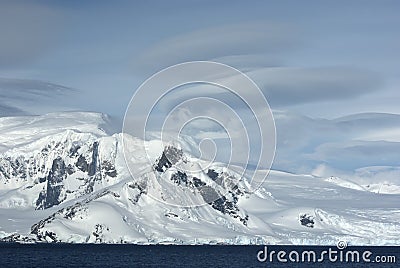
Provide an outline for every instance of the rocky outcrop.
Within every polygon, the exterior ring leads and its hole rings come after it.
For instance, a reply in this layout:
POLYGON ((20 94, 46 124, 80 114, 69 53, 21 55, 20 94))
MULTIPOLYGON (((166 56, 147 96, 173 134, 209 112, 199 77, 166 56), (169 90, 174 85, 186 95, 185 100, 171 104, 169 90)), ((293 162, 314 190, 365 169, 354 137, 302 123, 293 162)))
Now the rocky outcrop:
POLYGON ((171 167, 183 158, 183 151, 173 146, 166 146, 161 156, 156 162, 154 166, 154 169, 159 172, 163 172, 167 169, 171 167))
MULTIPOLYGON (((237 219, 245 225, 247 225, 248 219, 248 215, 241 212, 237 204, 239 197, 244 195, 244 192, 240 190, 236 183, 239 180, 225 173, 219 173, 213 169, 208 169, 206 175, 224 189, 227 193, 224 195, 217 189, 198 178, 179 170, 170 176, 171 181, 179 185, 197 190, 200 194, 205 202, 210 205, 213 209, 237 219)), ((182 150, 176 148, 172 146, 166 146, 160 158, 156 162, 154 166, 155 170, 161 173, 172 167, 184 158, 182 150)))
POLYGON ((60 133, 42 140, 36 141, 37 146, 30 152, 15 150, 11 150, 0 155, 0 183, 7 187, 9 185, 14 188, 24 185, 28 189, 32 189, 35 185, 40 185, 40 192, 36 191, 37 198, 34 203, 35 208, 40 210, 50 208, 59 204, 70 197, 73 198, 92 193, 95 189, 97 183, 100 184, 103 179, 116 178, 118 174, 115 165, 116 147, 116 143, 104 142, 103 138, 98 138, 90 134, 77 132, 69 130, 64 133, 60 133), (101 157, 101 144, 114 153, 101 157))
POLYGON ((311 215, 304 213, 306 214, 300 214, 299 217, 300 224, 306 227, 313 228, 315 223, 314 218, 315 217, 311 215))
POLYGON ((82 201, 75 204, 59 210, 46 218, 38 222, 31 227, 31 232, 30 234, 35 236, 37 241, 58 242, 56 234, 50 231, 46 230, 46 226, 54 221, 57 217, 72 220, 76 217, 81 217, 81 213, 85 211, 88 203, 99 198, 111 193, 110 191, 106 190, 97 194, 93 194, 82 201))
POLYGON ((44 190, 40 193, 38 198, 36 202, 36 209, 45 209, 60 204, 66 197, 65 193, 63 193, 64 189, 64 180, 66 179, 67 175, 65 164, 62 158, 58 156, 53 162, 52 168, 49 174, 45 179, 47 183, 44 190))

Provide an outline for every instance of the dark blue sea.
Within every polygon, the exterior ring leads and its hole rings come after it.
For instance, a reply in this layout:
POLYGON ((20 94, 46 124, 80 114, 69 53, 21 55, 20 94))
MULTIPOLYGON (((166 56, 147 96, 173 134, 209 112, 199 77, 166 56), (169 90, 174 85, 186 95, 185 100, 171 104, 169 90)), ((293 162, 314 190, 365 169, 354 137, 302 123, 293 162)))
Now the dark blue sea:
POLYGON ((0 267, 126 267, 366 267, 370 266, 377 267, 400 267, 400 247, 349 247, 343 250, 339 250, 335 247, 297 246, 248 246, 226 246, 220 245, 208 246, 132 245, 55 244, 25 244, 3 243, 0 247, 0 267), (355 251, 359 253, 360 261, 356 262, 357 255, 355 251), (332 251, 329 257, 329 247, 332 251), (368 262, 364 261, 362 253, 368 262), (281 261, 277 260, 279 254, 281 261), (314 256, 314 252, 316 261, 313 261, 314 256), (322 255, 322 251, 327 251, 322 255))

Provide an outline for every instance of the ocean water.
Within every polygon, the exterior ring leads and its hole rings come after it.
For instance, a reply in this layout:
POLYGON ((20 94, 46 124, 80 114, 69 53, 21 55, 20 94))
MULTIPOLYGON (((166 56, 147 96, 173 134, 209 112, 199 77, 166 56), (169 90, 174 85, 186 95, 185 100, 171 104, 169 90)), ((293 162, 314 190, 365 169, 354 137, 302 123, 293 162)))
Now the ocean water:
POLYGON ((114 245, 72 244, 25 244, 3 243, 0 247, 0 267, 122 267, 311 267, 365 267, 371 265, 375 267, 400 267, 400 247, 349 247, 343 250, 342 261, 340 261, 340 250, 333 246, 330 250, 336 250, 337 261, 331 262, 326 254, 322 262, 307 261, 307 253, 303 262, 301 258, 304 251, 315 251, 318 260, 322 251, 328 251, 330 247, 284 246, 239 246, 181 246, 159 245, 114 245), (360 252, 360 262, 346 261, 345 257, 348 250, 360 252), (287 263, 280 262, 275 254, 280 251, 286 252, 287 263), (368 263, 362 260, 361 254, 367 250, 373 253, 367 259, 372 261, 368 263), (376 264, 376 256, 384 257, 385 263, 376 264), (292 259, 296 260, 296 254, 292 251, 299 253, 299 262, 289 260, 288 255, 292 254, 292 259), (396 257, 393 263, 393 258, 388 256, 396 257), (270 259, 272 251, 275 251, 270 259), (265 253, 268 254, 265 260, 265 253), (261 260, 257 259, 257 254, 261 260))

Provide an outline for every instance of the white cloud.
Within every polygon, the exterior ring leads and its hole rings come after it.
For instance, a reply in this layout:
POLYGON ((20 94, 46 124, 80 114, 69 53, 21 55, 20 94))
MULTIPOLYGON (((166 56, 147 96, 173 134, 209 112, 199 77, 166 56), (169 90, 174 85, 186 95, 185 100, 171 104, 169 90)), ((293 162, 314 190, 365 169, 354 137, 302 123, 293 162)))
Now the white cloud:
MULTIPOLYGON (((382 82, 381 77, 376 73, 361 69, 346 67, 302 68, 280 67, 269 67, 267 68, 258 68, 245 72, 257 85, 261 90, 267 99, 272 108, 289 107, 311 103, 334 102, 338 103, 349 98, 355 99, 380 90, 382 82)), ((213 86, 201 84, 197 84, 180 88, 165 97, 161 102, 167 109, 189 98, 200 96, 206 96, 220 98, 229 103, 234 107, 241 107, 241 100, 228 90, 213 86)), ((222 85, 231 85, 233 89, 237 85, 236 81, 237 77, 225 77, 221 76, 218 81, 222 85)))
MULTIPOLYGON (((393 136, 394 133, 400 133, 400 115, 392 114, 377 114, 373 113, 353 115, 332 120, 322 119, 314 119, 285 112, 274 112, 277 129, 277 152, 273 168, 294 172, 321 174, 325 176, 360 176, 360 170, 370 169, 377 166, 385 166, 393 168, 400 168, 400 142, 394 142, 393 139, 399 140, 400 136, 393 136), (361 139, 368 134, 369 140, 361 139), (380 137, 373 141, 373 136, 380 137)), ((370 179, 373 180, 373 174, 369 174, 370 179)))
MULTIPOLYGON (((277 54, 293 49, 299 44, 299 33, 286 25, 264 21, 251 22, 236 24, 222 25, 181 34, 161 41, 145 50, 139 58, 134 60, 138 71, 149 70, 153 72, 169 66, 175 64, 187 61, 221 59, 228 62, 234 61, 237 66, 241 67, 250 63, 252 65, 261 63, 260 58, 269 58, 274 62, 277 54), (262 54, 257 60, 257 54, 262 54)), ((265 60, 262 65, 265 66, 265 60)))

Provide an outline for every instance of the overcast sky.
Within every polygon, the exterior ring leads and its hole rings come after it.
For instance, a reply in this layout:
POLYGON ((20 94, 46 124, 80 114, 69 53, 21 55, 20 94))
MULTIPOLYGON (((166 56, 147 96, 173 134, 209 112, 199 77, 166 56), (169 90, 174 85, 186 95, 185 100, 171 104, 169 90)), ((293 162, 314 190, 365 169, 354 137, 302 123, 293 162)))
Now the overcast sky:
MULTIPOLYGON (((39 113, 66 110, 85 110, 103 112, 122 119, 133 92, 151 75, 170 65, 193 60, 210 60, 228 64, 244 72, 256 82, 267 98, 277 121, 278 152, 274 167, 296 172, 315 173, 320 175, 337 174, 331 170, 362 172, 375 172, 374 166, 388 166, 391 173, 393 168, 397 170, 392 177, 399 178, 400 110, 400 1, 193 1, 25 1, 1 0, 0 7, 0 115, 39 113), (390 113, 395 115, 375 115, 371 113, 390 113), (350 116, 359 113, 370 113, 362 116, 350 116), (334 118, 349 116, 343 119, 334 118)), ((179 103, 184 94, 174 100, 179 103)))
MULTIPOLYGON (((0 1, 0 87, 4 90, 4 78, 10 85, 12 79, 31 79, 46 83, 51 83, 76 90, 69 99, 64 97, 60 100, 59 107, 98 111, 118 116, 122 115, 132 94, 139 85, 153 73, 173 64, 191 60, 215 60, 229 64, 248 73, 263 89, 273 109, 293 111, 312 116, 332 118, 358 112, 381 112, 400 113, 399 97, 400 57, 398 50, 400 46, 400 3, 396 1, 252 1, 246 3, 241 1, 51 1, 0 1)), ((50 90, 47 94, 59 94, 50 90)), ((2 106, 11 105, 2 101, 2 106)))

